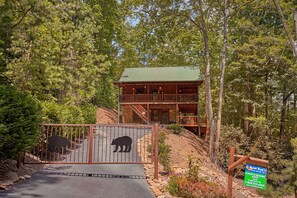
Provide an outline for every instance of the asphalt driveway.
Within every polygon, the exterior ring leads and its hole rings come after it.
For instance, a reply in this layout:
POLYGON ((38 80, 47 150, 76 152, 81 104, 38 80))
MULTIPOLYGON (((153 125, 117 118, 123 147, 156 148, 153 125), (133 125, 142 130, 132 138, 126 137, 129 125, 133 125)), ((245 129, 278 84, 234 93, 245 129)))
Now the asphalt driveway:
POLYGON ((136 165, 109 165, 111 164, 105 165, 100 164, 96 165, 51 165, 44 170, 33 175, 31 179, 19 183, 7 190, 0 192, 0 197, 19 198, 32 198, 36 197, 53 198, 67 197, 72 198, 82 198, 80 197, 92 198, 151 198, 155 197, 149 187, 144 175, 143 166, 135 164, 136 165))

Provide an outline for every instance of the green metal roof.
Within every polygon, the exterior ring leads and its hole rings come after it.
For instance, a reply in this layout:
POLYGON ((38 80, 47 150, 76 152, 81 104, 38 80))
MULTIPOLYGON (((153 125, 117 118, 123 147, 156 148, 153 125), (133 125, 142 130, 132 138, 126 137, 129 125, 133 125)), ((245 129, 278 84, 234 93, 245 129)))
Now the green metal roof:
POLYGON ((126 68, 123 73, 119 81, 117 81, 121 83, 130 82, 178 82, 197 81, 201 80, 200 72, 199 67, 189 66, 181 66, 179 67, 154 67, 132 68, 126 68))

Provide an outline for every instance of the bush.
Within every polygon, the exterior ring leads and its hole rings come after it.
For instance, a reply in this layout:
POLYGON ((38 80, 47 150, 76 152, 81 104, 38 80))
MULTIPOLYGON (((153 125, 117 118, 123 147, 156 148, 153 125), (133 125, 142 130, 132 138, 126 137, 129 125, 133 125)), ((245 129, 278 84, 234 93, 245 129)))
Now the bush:
POLYGON ((197 160, 193 160, 195 159, 191 156, 189 156, 188 159, 189 175, 189 177, 194 179, 194 181, 198 181, 199 180, 199 176, 200 164, 198 158, 197 160))
POLYGON ((239 154, 244 154, 248 152, 251 147, 249 143, 249 138, 245 135, 241 129, 233 127, 234 126, 222 126, 222 129, 220 143, 220 150, 217 156, 217 162, 219 166, 220 166, 226 171, 228 167, 229 161, 230 148, 231 146, 235 147, 236 153, 239 154))
POLYGON ((180 125, 176 124, 171 124, 167 126, 167 130, 171 131, 175 134, 180 135, 182 131, 182 127, 180 125))
POLYGON ((198 175, 199 173, 199 164, 198 160, 194 160, 190 155, 189 158, 189 170, 188 174, 171 176, 169 181, 168 190, 170 194, 175 196, 189 198, 211 197, 227 197, 226 194, 225 190, 224 190, 218 185, 212 182, 208 182, 203 179, 199 179, 198 175))
MULTIPOLYGON (((170 160, 170 146, 165 144, 165 133, 161 132, 159 133, 158 144, 158 157, 159 161, 163 166, 165 171, 168 173, 171 171, 170 160)), ((149 146, 148 144, 147 150, 148 152, 153 153, 154 151, 153 146, 151 143, 149 146)))
POLYGON ((86 105, 81 106, 81 109, 84 120, 84 123, 89 124, 96 124, 96 114, 97 106, 90 104, 86 105))
POLYGON ((79 107, 81 106, 67 105, 60 104, 53 102, 42 102, 41 105, 42 105, 43 113, 43 122, 46 123, 60 123, 77 124, 81 124, 85 123, 88 124, 92 124, 96 123, 96 111, 97 107, 93 105, 86 105, 79 107))
POLYGON ((203 180, 195 181, 194 180, 183 175, 181 176, 172 176, 169 181, 168 192, 172 195, 185 198, 194 198, 209 197, 222 198, 227 197, 225 190, 216 184, 211 182, 207 182, 203 180))
POLYGON ((33 99, 30 95, 18 92, 15 88, 9 85, 0 85, 0 150, 0 159, 15 159, 18 153, 29 149, 35 145, 38 141, 39 125, 41 120, 40 111, 40 107, 37 101, 33 99))
POLYGON ((165 144, 165 133, 161 132, 162 133, 159 133, 158 151, 158 157, 159 161, 163 166, 165 171, 168 173, 171 171, 170 160, 170 146, 165 144))

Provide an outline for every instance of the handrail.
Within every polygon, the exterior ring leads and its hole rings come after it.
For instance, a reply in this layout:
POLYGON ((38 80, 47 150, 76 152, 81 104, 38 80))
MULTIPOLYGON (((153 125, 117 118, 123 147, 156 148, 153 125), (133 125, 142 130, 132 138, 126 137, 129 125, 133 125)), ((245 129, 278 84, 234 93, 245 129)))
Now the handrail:
POLYGON ((120 102, 138 102, 157 101, 178 102, 197 102, 198 96, 197 94, 172 94, 162 93, 160 94, 123 94, 119 96, 120 102))

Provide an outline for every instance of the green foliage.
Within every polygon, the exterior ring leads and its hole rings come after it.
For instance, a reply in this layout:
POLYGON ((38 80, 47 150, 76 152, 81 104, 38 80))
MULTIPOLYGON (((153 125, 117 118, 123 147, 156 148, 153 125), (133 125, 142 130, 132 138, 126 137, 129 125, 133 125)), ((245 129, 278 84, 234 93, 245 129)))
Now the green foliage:
POLYGON ((217 156, 217 163, 226 170, 227 170, 229 162, 229 158, 230 148, 231 146, 235 147, 236 153, 244 154, 247 153, 248 149, 251 147, 249 142, 250 140, 243 132, 240 128, 236 128, 233 126, 222 126, 222 133, 220 143, 220 150, 217 156))
MULTIPOLYGON (((202 72, 205 68, 204 59, 205 54, 203 36, 200 32, 202 19, 204 13, 209 41, 213 102, 216 108, 220 70, 220 53, 222 45, 222 1, 207 0, 202 2, 203 13, 199 13, 201 6, 199 1, 145 1, 89 0, 85 1, 19 0, 0 0, 0 84, 12 84, 23 92, 29 93, 41 101, 43 109, 43 121, 58 123, 95 123, 95 106, 90 105, 109 107, 116 107, 117 92, 112 83, 117 80, 125 67, 200 65, 202 72)), ((225 170, 228 163, 230 145, 235 147, 238 153, 246 154, 264 129, 266 135, 252 156, 270 160, 268 179, 272 186, 280 192, 293 188, 295 184, 281 173, 284 168, 288 170, 293 159, 293 146, 289 146, 289 139, 297 137, 297 111, 296 98, 297 64, 287 43, 286 33, 272 1, 266 0, 260 1, 237 0, 229 2, 227 39, 229 47, 226 66, 223 114, 223 123, 228 126, 223 129, 218 162, 225 170), (284 138, 280 145, 278 139, 281 133, 284 138), (282 133, 280 129, 281 122, 283 126, 282 133), (287 102, 283 102, 287 95, 287 102)), ((293 21, 291 9, 297 5, 296 1, 279 0, 290 29, 293 30, 293 21)), ((161 144, 161 156, 165 164, 169 161, 168 155, 170 148, 161 144)), ((0 123, 1 132, 8 133, 8 128, 0 123)), ((204 100, 200 100, 200 107, 205 107, 204 100)), ((200 89, 200 98, 203 98, 204 90, 200 89)), ((160 134, 160 141, 164 139, 160 134)))
POLYGON ((178 186, 179 177, 177 176, 171 176, 168 184, 168 188, 167 188, 169 193, 172 195, 177 195, 179 191, 179 184, 178 186))
POLYGON ((192 156, 188 156, 188 163, 189 171, 188 173, 190 178, 194 178, 193 179, 196 183, 199 179, 199 177, 200 163, 198 159, 194 160, 192 156))
POLYGON ((7 85, 0 85, 0 150, 0 159, 8 158, 13 159, 16 157, 19 152, 27 150, 35 145, 38 139, 40 119, 40 107, 37 101, 33 99, 30 95, 18 92, 14 87, 7 85))
POLYGON ((166 128, 174 133, 174 134, 181 135, 182 131, 182 127, 180 125, 176 124, 171 124, 166 127, 166 128))
POLYGON ((91 124, 96 124, 96 116, 97 106, 91 104, 88 104, 80 106, 80 108, 82 112, 84 120, 84 123, 91 124))
POLYGON ((8 65, 6 74, 18 88, 28 91, 40 100, 58 101, 60 103, 68 105, 77 105, 89 102, 96 93, 96 87, 102 73, 109 64, 106 60, 106 56, 98 53, 97 49, 95 48, 93 35, 99 32, 95 24, 91 8, 81 1, 61 1, 57 2, 44 0, 36 2, 33 9, 28 13, 21 23, 15 29, 12 36, 13 38, 10 49, 13 58, 8 65))
MULTIPOLYGON (((268 185, 267 190, 259 190, 259 193, 264 196, 281 197, 281 196, 292 192, 293 186, 290 178, 294 178, 294 172, 292 168, 292 160, 284 160, 292 155, 291 150, 286 144, 280 144, 277 139, 273 139, 267 136, 262 136, 258 145, 252 154, 252 157, 268 160, 269 162, 269 166, 267 174, 267 181, 268 185), (285 169, 283 168, 288 167, 285 169)), ((248 138, 242 130, 238 128, 234 128, 233 126, 223 126, 222 131, 221 142, 221 146, 220 151, 217 157, 217 163, 227 171, 228 164, 230 147, 234 145, 237 154, 247 155, 252 147, 256 143, 250 138, 248 138)), ((258 127, 257 124, 260 121, 253 120, 255 127, 258 127)), ((243 176, 243 168, 242 170, 239 176, 243 176)))
POLYGON ((158 156, 159 162, 163 165, 164 169, 164 171, 169 172, 171 171, 170 160, 170 150, 171 150, 170 146, 165 143, 166 134, 162 132, 159 132, 158 152, 158 156))
POLYGON ((289 159, 285 161, 285 167, 286 167, 282 172, 282 173, 288 181, 288 182, 285 187, 287 192, 292 192, 297 193, 297 137, 291 140, 291 145, 293 152, 292 159, 289 159))
POLYGON ((96 123, 96 111, 97 107, 93 105, 73 106, 75 105, 64 105, 52 102, 42 102, 41 104, 43 111, 43 122, 46 123, 81 123, 92 124, 96 123))
MULTIPOLYGON (((171 171, 170 160, 170 155, 171 147, 165 143, 166 134, 162 132, 159 132, 158 145, 158 156, 159 162, 163 165, 164 169, 165 172, 169 173, 171 171)), ((151 153, 154 153, 154 146, 155 145, 151 144, 147 146, 147 151, 151 153)))
POLYGON ((274 198, 282 197, 282 194, 278 192, 275 192, 275 191, 272 185, 268 184, 267 183, 266 190, 258 189, 257 190, 257 194, 264 197, 276 197, 274 198))

